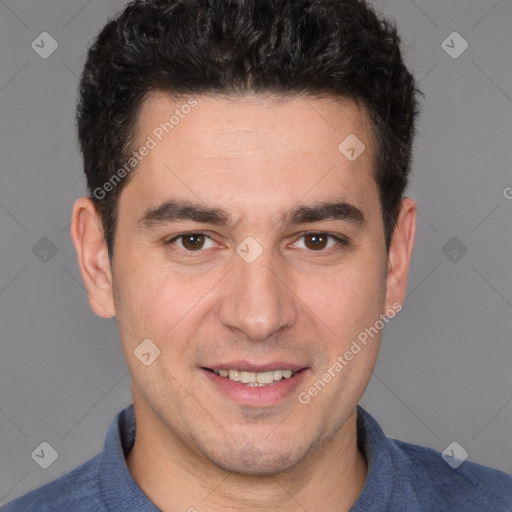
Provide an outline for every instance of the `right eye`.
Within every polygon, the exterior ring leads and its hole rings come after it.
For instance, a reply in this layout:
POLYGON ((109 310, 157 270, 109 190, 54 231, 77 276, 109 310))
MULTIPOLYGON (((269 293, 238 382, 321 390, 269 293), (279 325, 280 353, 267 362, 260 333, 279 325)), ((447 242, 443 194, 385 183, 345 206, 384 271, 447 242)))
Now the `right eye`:
POLYGON ((186 233, 182 233, 165 242, 167 245, 176 244, 178 248, 188 252, 199 252, 203 249, 213 248, 213 245, 208 247, 204 247, 205 243, 209 241, 213 244, 213 240, 207 235, 203 233, 199 232, 190 232, 186 233))

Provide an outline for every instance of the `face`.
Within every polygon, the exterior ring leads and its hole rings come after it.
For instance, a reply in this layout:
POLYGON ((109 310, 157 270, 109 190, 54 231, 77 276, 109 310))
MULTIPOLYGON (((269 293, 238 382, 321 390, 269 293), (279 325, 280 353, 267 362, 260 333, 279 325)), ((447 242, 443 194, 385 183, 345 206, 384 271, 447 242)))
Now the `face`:
POLYGON ((275 474, 295 466, 333 437, 342 435, 369 380, 377 357, 382 320, 403 298, 410 246, 399 237, 387 258, 378 190, 372 175, 373 153, 366 113, 353 102, 298 97, 282 101, 253 97, 244 99, 197 96, 193 108, 183 108, 187 101, 171 100, 159 92, 144 102, 137 128, 138 146, 151 145, 120 195, 113 261, 100 290, 88 282, 93 309, 104 317, 115 312, 131 378, 136 411, 185 453, 196 455, 225 470, 251 474, 275 474), (152 364, 145 365, 133 354, 144 339, 147 364, 160 351, 152 364), (161 126, 179 110, 179 121, 166 133, 161 126), (378 332, 362 343, 362 333, 371 328, 378 332), (341 145, 349 135, 355 135, 360 142, 341 145), (366 149, 354 160, 362 144, 366 149))

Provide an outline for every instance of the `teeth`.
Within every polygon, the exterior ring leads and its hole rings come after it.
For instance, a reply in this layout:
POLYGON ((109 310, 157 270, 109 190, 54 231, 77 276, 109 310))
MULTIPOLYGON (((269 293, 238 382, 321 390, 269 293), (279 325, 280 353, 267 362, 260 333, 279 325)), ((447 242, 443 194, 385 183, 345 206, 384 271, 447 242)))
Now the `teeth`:
POLYGON ((269 371, 267 372, 262 372, 257 374, 256 377, 256 382, 262 384, 269 384, 273 382, 274 378, 274 373, 273 371, 269 371))
POLYGON ((297 372, 288 369, 263 372, 248 372, 237 370, 227 370, 223 369, 219 370, 215 369, 212 371, 217 375, 228 378, 231 380, 245 384, 252 387, 272 384, 273 382, 278 381, 284 378, 289 378, 297 372))
POLYGON ((235 381, 239 381, 241 380, 241 376, 239 375, 242 373, 236 370, 229 370, 228 373, 229 379, 235 381))
POLYGON ((256 373, 252 372, 247 372, 243 371, 241 372, 240 373, 240 381, 245 384, 246 383, 252 383, 257 382, 256 377, 256 373))

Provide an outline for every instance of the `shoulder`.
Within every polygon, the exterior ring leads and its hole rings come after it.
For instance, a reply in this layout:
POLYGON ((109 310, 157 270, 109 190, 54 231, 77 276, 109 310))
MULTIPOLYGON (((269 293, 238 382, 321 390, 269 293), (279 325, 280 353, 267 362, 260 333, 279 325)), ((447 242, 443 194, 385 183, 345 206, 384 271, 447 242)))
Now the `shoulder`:
POLYGON ((464 510, 468 511, 493 510, 493 512, 510 512, 512 505, 512 475, 466 460, 456 467, 455 463, 450 465, 437 450, 388 438, 390 449, 399 475, 394 475, 402 481, 405 494, 412 495, 421 504, 429 503, 433 510, 464 510))
POLYGON ((52 482, 32 491, 9 503, 0 509, 1 512, 70 512, 96 512, 105 510, 100 500, 100 491, 98 474, 101 458, 97 455, 82 465, 52 482))

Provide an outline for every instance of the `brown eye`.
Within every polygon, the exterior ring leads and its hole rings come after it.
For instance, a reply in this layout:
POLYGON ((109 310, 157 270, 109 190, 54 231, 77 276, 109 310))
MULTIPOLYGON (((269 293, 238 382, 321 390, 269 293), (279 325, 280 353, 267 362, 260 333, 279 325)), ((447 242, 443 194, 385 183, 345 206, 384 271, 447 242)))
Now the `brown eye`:
POLYGON ((187 250, 193 251, 202 249, 205 241, 205 235, 201 234, 188 234, 181 236, 182 242, 183 247, 187 250))
POLYGON ((302 235, 293 245, 294 248, 297 248, 312 252, 316 252, 320 255, 326 255, 331 254, 337 250, 341 250, 350 246, 350 242, 344 236, 338 236, 322 232, 310 232, 302 235))
POLYGON ((177 247, 182 252, 191 254, 193 252, 198 253, 205 252, 206 249, 210 249, 215 247, 215 242, 210 236, 202 232, 189 232, 185 233, 182 233, 165 242, 165 245, 170 247, 173 249, 177 247))
POLYGON ((329 238, 328 234, 322 233, 313 233, 305 235, 304 234, 305 244, 308 249, 316 250, 320 250, 325 249, 329 238))

